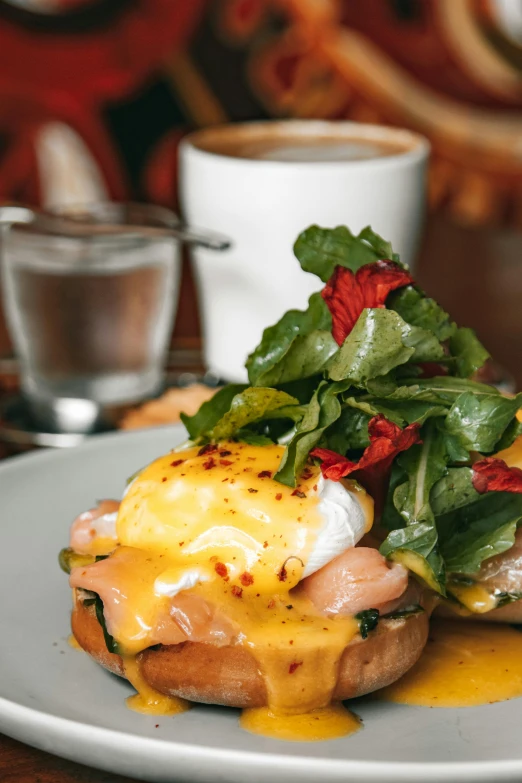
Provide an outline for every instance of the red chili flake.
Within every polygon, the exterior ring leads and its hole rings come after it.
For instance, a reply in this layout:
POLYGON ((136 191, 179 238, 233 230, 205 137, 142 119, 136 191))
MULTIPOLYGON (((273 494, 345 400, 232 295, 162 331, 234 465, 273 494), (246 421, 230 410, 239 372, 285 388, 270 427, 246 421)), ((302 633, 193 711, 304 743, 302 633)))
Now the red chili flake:
POLYGON ((224 478, 222 481, 222 483, 228 482, 229 480, 229 478, 224 478))
POLYGON ((220 450, 219 453, 220 457, 226 457, 231 455, 232 453, 231 451, 227 450, 220 450))
POLYGON ((224 502, 227 503, 229 502, 229 499, 228 498, 224 498, 224 502))
POLYGON ((178 459, 174 461, 169 464, 173 467, 176 467, 183 463, 184 463, 185 460, 183 459, 178 459))
POLYGON ((162 479, 162 483, 166 482, 167 481, 167 477, 163 477, 162 479))
POLYGON ((155 728, 159 728, 159 724, 155 724, 155 728))
POLYGON ((368 425, 370 444, 364 451, 362 456, 358 462, 353 462, 341 455, 328 449, 316 448, 310 452, 310 456, 318 458, 322 461, 321 470, 324 477, 336 481, 355 472, 356 478, 372 496, 378 509, 381 507, 385 491, 385 483, 393 460, 397 454, 408 449, 414 444, 422 442, 419 433, 420 427, 418 423, 412 424, 402 429, 379 414, 371 419, 368 425))
POLYGON ((282 498, 282 493, 277 493, 275 496, 276 501, 280 501, 282 498))
POLYGON ((258 491, 257 489, 253 488, 248 488, 248 492, 251 493, 257 493, 258 491))
POLYGON ((311 478, 313 474, 313 472, 308 469, 305 469, 302 474, 301 477, 303 480, 307 480, 311 478))
POLYGON ((184 543, 186 542, 182 541, 178 543, 180 544, 179 545, 180 547, 184 545, 184 543))
POLYGON ((289 610, 293 609, 293 605, 290 604, 285 607, 289 610))
POLYGON ((233 477, 231 480, 230 478, 230 483, 233 484, 235 484, 235 480, 233 477))
POLYGON ((209 459, 204 462, 203 466, 205 470, 209 470, 215 467, 216 463, 213 457, 209 457, 209 459))
POLYGON ((264 470, 259 473, 258 474, 258 478, 272 478, 272 472, 268 470, 264 470))
POLYGON ((268 541, 264 541, 263 546, 263 548, 267 548, 268 546, 268 541))
POLYGON ((201 448, 198 452, 198 456, 203 456, 203 455, 215 453, 218 449, 217 445, 211 444, 207 444, 201 448))
POLYGON ((473 472, 472 481, 473 486, 478 493, 483 494, 490 491, 502 491, 514 493, 522 493, 522 470, 516 467, 509 467, 504 460, 498 458, 490 457, 481 460, 473 464, 472 469, 473 472))
POLYGON ((318 488, 317 484, 315 484, 313 485, 313 489, 316 493, 318 489, 318 488))
POLYGON ((229 466, 233 464, 233 461, 224 459, 220 459, 219 461, 220 465, 225 466, 229 466))
POLYGON ((242 585, 246 587, 252 585, 254 582, 254 578, 250 573, 246 572, 242 573, 239 578, 242 585))
POLYGON ((289 669, 289 674, 293 674, 303 663, 302 661, 298 662, 294 662, 290 664, 289 669))
POLYGON ((383 308, 387 297, 391 291, 414 282, 410 274, 396 263, 389 260, 380 260, 362 267, 354 274, 349 268, 337 266, 332 276, 326 285, 321 294, 332 315, 332 334, 337 343, 341 345, 350 333, 362 312, 366 308, 383 308))
POLYGON ((228 570, 225 564, 221 562, 217 562, 215 565, 215 570, 218 575, 223 578, 227 577, 228 575, 228 570))
POLYGON ((242 598, 243 589, 238 586, 234 585, 231 590, 232 594, 233 595, 238 598, 242 598))
POLYGON ((293 640, 289 640, 289 644, 292 645, 293 645, 293 640))
POLYGON ((300 490, 296 489, 291 493, 292 496, 296 496, 300 498, 306 498, 306 494, 300 490))
MULTIPOLYGON (((252 472, 252 468, 248 467, 247 467, 243 469, 243 472, 252 472)), ((239 475, 238 473, 237 475, 239 475)))
POLYGON ((280 572, 279 570, 278 577, 279 581, 284 582, 287 580, 287 572, 285 562, 281 567, 280 572))
POLYGON ((274 599, 271 599, 268 604, 267 607, 267 608, 271 609, 274 608, 276 603, 274 599))

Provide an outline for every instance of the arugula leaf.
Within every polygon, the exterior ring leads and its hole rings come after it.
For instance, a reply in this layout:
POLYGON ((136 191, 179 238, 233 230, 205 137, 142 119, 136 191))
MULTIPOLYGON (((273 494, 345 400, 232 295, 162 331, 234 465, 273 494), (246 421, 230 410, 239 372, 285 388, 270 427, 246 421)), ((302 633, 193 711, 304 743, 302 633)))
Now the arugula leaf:
POLYGON ((394 255, 390 244, 383 240, 368 227, 362 230, 357 237, 346 226, 341 226, 331 229, 312 225, 299 235, 294 245, 294 253, 304 271, 315 274, 324 282, 328 282, 338 264, 355 272, 362 266, 384 258, 398 261, 398 256, 394 255))
POLYGON ((413 286, 408 286, 392 294, 386 305, 397 312, 404 320, 412 325, 426 329, 434 333, 439 341, 445 341, 451 337, 457 328, 448 314, 435 301, 413 286))
POLYGON ((308 458, 308 454, 318 443, 327 427, 333 424, 341 416, 341 404, 337 396, 347 389, 349 384, 344 383, 334 384, 322 381, 317 389, 308 406, 307 410, 292 439, 288 444, 284 453, 279 470, 273 478, 289 486, 294 486, 308 458))
POLYGON ((397 366, 405 363, 413 358, 417 361, 432 361, 439 357, 442 348, 434 335, 418 327, 410 326, 394 311, 381 308, 365 308, 361 314, 354 327, 329 364, 329 377, 335 381, 350 380, 353 385, 363 386, 370 380, 386 375, 397 366))
POLYGON ((234 433, 234 440, 240 441, 255 446, 266 446, 273 445, 274 441, 269 437, 260 433, 255 432, 246 428, 242 428, 234 433))
POLYGON ((432 488, 430 495, 430 503, 435 516, 442 516, 463 507, 475 502, 481 498, 478 492, 474 489, 472 481, 473 473, 472 469, 468 467, 451 467, 447 469, 446 474, 436 482, 432 488))
POLYGON ((409 424, 415 423, 424 424, 427 418, 445 416, 447 412, 446 407, 428 402, 411 400, 412 401, 389 401, 386 399, 367 397, 365 399, 350 397, 345 399, 345 403, 361 410, 372 416, 381 414, 402 428, 409 424))
POLYGON ((388 558, 401 563, 427 583, 429 587, 445 596, 445 573, 444 564, 438 549, 438 538, 436 528, 428 523, 419 523, 403 528, 394 530, 390 532, 380 548, 380 552, 388 558))
POLYGON ((217 423, 229 409, 233 399, 235 396, 245 390, 247 386, 243 384, 230 384, 218 390, 212 398, 202 404, 197 413, 191 416, 181 413, 180 417, 188 432, 191 439, 196 440, 203 437, 206 437, 217 423))
POLYGON ((362 410, 354 408, 347 406, 343 406, 340 418, 325 431, 324 435, 326 439, 328 448, 340 454, 345 455, 347 451, 357 449, 365 449, 369 444, 368 423, 373 414, 368 415, 362 410))
POLYGON ((329 369, 329 377, 335 381, 349 380, 354 385, 364 385, 367 381, 387 374, 398 365, 407 362, 413 355, 416 349, 412 346, 406 346, 403 339, 404 335, 410 328, 395 312, 384 309, 366 308, 361 314, 354 327, 331 362, 329 369))
MULTIPOLYGON (((414 446, 401 454, 396 462, 407 478, 405 482, 397 485, 393 492, 393 504, 409 529, 421 526, 422 536, 412 533, 400 535, 396 529, 385 541, 402 551, 390 553, 394 559, 408 562, 412 556, 403 550, 413 550, 417 563, 417 573, 430 585, 436 585, 439 592, 443 589, 443 566, 437 547, 438 535, 435 523, 435 518, 430 502, 430 493, 433 486, 443 475, 446 469, 447 457, 444 439, 432 422, 423 428, 422 443, 414 446)), ((398 519, 392 515, 392 524, 396 525, 398 519)))
POLYGON ((394 494, 396 489, 408 478, 405 472, 396 459, 392 465, 389 484, 380 523, 382 527, 388 530, 392 530, 404 528, 404 519, 398 511, 394 503, 394 494))
POLYGON ((330 357, 336 352, 338 347, 331 333, 332 325, 331 315, 319 292, 310 296, 307 311, 291 310, 285 313, 278 323, 264 330, 261 343, 249 356, 245 364, 250 382, 253 386, 272 386, 312 376, 321 371, 330 357))
POLYGON ((482 367, 489 357, 489 353, 480 342, 471 328, 458 328, 450 338, 449 346, 451 354, 456 360, 456 374, 463 378, 469 378, 475 372, 482 367))
POLYGON ((474 450, 484 453, 493 452, 497 443, 522 404, 522 394, 510 399, 498 394, 478 396, 471 391, 466 391, 457 397, 446 418, 445 425, 447 432, 455 436, 462 446, 469 451, 474 450))
POLYGON ((495 446, 495 452, 500 452, 510 447, 513 443, 522 433, 522 421, 520 421, 515 417, 508 426, 500 439, 495 446))
POLYGON ((509 549, 513 544, 517 524, 522 518, 522 496, 514 493, 492 492, 480 496, 475 502, 465 505, 438 518, 437 523, 439 529, 441 552, 445 559, 448 572, 468 574, 476 573, 484 560, 509 549))
POLYGON ((430 493, 432 488, 442 477, 446 471, 447 457, 444 439, 431 423, 422 429, 422 443, 412 447, 398 456, 398 463, 408 478, 407 482, 397 487, 394 493, 394 504, 408 526, 409 525, 425 522, 435 525, 435 517, 430 502, 430 493))
POLYGON ((502 397, 500 391, 492 386, 471 380, 448 376, 440 376, 436 377, 423 379, 415 378, 410 380, 406 379, 401 380, 402 386, 398 389, 401 395, 407 394, 407 391, 401 391, 409 387, 416 396, 422 391, 427 395, 423 399, 432 399, 432 395, 439 401, 444 400, 452 404, 460 394, 468 391, 473 393, 476 397, 489 396, 494 395, 498 397, 502 397))
POLYGON ((360 612, 355 615, 355 619, 358 621, 361 638, 364 640, 368 637, 369 633, 377 627, 379 620, 379 609, 369 609, 360 612))
MULTIPOLYGON (((236 432, 250 423, 264 418, 277 417, 277 409, 298 404, 297 400, 286 393, 272 388, 258 387, 250 387, 234 396, 229 409, 214 426, 209 434, 212 439, 217 441, 229 439, 236 432)), ((289 415, 289 411, 285 411, 285 418, 289 415)))

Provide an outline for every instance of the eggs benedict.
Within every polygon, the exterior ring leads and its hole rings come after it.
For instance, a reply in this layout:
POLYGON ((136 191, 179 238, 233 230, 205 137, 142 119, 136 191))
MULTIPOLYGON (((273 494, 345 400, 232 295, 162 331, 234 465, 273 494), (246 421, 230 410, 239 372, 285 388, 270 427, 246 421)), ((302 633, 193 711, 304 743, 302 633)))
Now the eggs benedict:
POLYGON ((408 572, 402 565, 389 563, 375 549, 358 545, 373 524, 373 501, 355 481, 332 482, 323 478, 317 465, 308 465, 295 489, 273 480, 284 450, 283 446, 255 446, 239 442, 223 442, 169 453, 143 470, 128 486, 117 514, 111 501, 79 517, 72 526, 70 548, 62 557, 70 563, 70 584, 74 588, 73 633, 80 645, 106 668, 131 680, 141 697, 130 704, 145 710, 173 711, 172 698, 246 708, 267 708, 275 715, 304 714, 387 685, 407 670, 418 659, 427 637, 427 614, 422 610, 420 590, 409 584, 408 572))

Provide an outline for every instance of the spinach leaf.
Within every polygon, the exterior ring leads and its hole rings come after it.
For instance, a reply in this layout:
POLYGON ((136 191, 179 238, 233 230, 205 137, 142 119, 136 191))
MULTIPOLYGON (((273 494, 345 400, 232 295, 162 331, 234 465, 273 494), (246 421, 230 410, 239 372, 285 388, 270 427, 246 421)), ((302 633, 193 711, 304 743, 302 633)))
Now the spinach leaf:
POLYGON ((294 253, 304 271, 316 274, 323 282, 327 282, 332 275, 337 265, 349 268, 354 272, 364 265, 380 259, 390 259, 398 261, 398 256, 394 255, 390 244, 384 241, 368 227, 362 230, 357 237, 346 226, 341 226, 331 229, 312 225, 299 235, 294 245, 294 253))
POLYGON ((229 409, 234 397, 246 389, 247 385, 237 384, 230 384, 218 390, 212 398, 202 404, 197 413, 190 417, 181 412, 181 419, 187 430, 192 440, 197 440, 208 435, 217 423, 229 409))
POLYGON ((472 482, 472 469, 468 467, 451 467, 447 469, 446 474, 435 483, 430 494, 430 503, 435 516, 442 516, 475 502, 480 499, 481 495, 474 489, 472 482))
POLYGON ((247 428, 241 428, 234 433, 234 440, 240 441, 255 446, 266 446, 273 445, 274 441, 269 437, 261 433, 256 432, 247 428))
POLYGON ((331 334, 332 324, 331 315, 319 292, 310 296, 307 311, 291 310, 285 313, 278 323, 264 330, 261 343, 247 359, 246 366, 250 382, 254 386, 273 386, 312 376, 321 371, 330 357, 336 352, 338 347, 331 334))
POLYGON ((463 378, 469 378, 475 372, 482 367, 489 357, 489 353, 482 345, 476 336, 474 331, 469 328, 458 328, 450 338, 449 345, 452 356, 456 358, 456 374, 463 378))
POLYGON ((289 486, 294 486, 307 460, 309 452, 317 445, 327 427, 333 424, 341 416, 341 404, 338 399, 338 395, 347 389, 348 384, 344 383, 334 384, 322 381, 317 389, 308 406, 305 414, 297 429, 296 433, 288 444, 284 453, 279 470, 273 478, 289 486))
POLYGON ((103 602, 98 594, 96 594, 95 603, 95 609, 96 617, 102 629, 106 647, 109 653, 119 654, 120 652, 118 644, 115 639, 111 636, 107 630, 104 614, 103 602))
MULTIPOLYGON (((297 405, 297 400, 286 393, 272 388, 256 387, 250 387, 234 396, 229 409, 214 426, 209 434, 212 439, 217 441, 229 439, 234 433, 252 422, 265 418, 276 417, 278 409, 290 406, 297 405)), ((289 416, 289 409, 284 414, 285 418, 289 416)))
POLYGON ((450 338, 457 328, 450 317, 433 299, 426 297, 424 293, 412 286, 408 286, 392 294, 387 301, 387 306, 397 312, 404 320, 412 325, 426 329, 434 333, 439 341, 445 341, 450 338))
POLYGON ((355 619, 358 621, 361 638, 364 640, 368 637, 369 633, 377 627, 379 620, 379 610, 375 609, 370 609, 359 612, 355 615, 355 619))
POLYGON ((510 399, 498 394, 478 396, 473 391, 467 391, 459 395, 452 406, 445 420, 445 428, 447 432, 455 436, 462 446, 469 451, 473 450, 485 453, 492 452, 522 403, 522 394, 510 399))
POLYGON ((416 361, 435 361, 440 355, 442 348, 434 335, 426 330, 409 325, 394 311, 381 308, 365 308, 361 314, 354 327, 329 364, 329 377, 335 381, 347 379, 354 385, 363 386, 370 380, 386 375, 396 367, 412 359, 416 361))

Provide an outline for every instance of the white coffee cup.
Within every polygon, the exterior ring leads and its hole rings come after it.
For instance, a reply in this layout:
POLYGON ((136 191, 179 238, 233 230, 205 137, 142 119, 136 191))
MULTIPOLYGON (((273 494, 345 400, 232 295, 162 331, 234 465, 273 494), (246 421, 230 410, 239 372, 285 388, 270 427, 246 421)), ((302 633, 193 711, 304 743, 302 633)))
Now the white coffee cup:
POLYGON ((303 272, 291 249, 299 233, 313 223, 327 228, 345 224, 355 233, 370 224, 375 231, 391 242, 403 261, 413 264, 424 217, 426 166, 430 146, 423 137, 405 130, 347 122, 304 121, 265 122, 219 126, 197 131, 185 137, 180 148, 180 182, 182 206, 187 223, 219 231, 232 239, 232 249, 219 255, 198 248, 193 255, 199 287, 200 310, 202 315, 205 359, 208 368, 226 381, 245 381, 245 358, 259 344, 264 328, 276 322, 290 308, 305 309, 308 297, 323 285, 316 276, 303 272))

